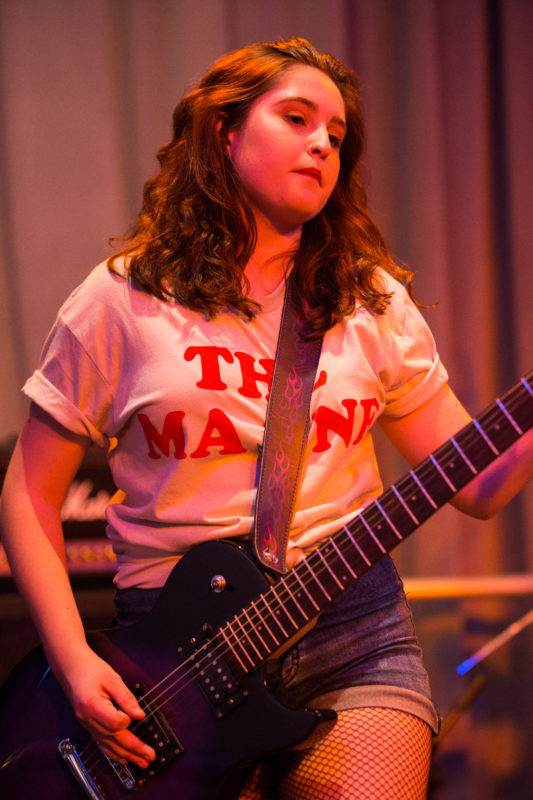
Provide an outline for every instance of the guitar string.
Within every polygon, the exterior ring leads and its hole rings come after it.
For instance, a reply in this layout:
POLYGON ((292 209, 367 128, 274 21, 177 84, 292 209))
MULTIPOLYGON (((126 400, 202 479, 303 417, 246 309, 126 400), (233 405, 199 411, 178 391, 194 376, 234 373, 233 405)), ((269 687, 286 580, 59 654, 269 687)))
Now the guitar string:
MULTIPOLYGON (((283 583, 279 581, 278 588, 279 589, 279 583, 283 586, 281 592, 274 590, 270 588, 267 593, 273 594, 275 599, 276 603, 279 603, 280 608, 283 610, 284 601, 286 603, 289 598, 293 599, 293 593, 289 588, 285 587, 283 583), (283 599, 283 594, 287 593, 287 598, 283 599)), ((250 619, 250 615, 245 616, 245 625, 240 624, 243 629, 246 638, 249 638, 249 632, 246 631, 246 624, 251 623, 250 632, 257 632, 257 625, 253 624, 253 619, 250 619)), ((165 690, 159 696, 153 697, 153 688, 149 694, 152 695, 152 704, 155 705, 169 690, 174 689, 179 684, 176 680, 173 685, 167 686, 165 690)), ((217 646, 214 651, 209 649, 208 645, 205 645, 209 651, 205 653, 205 660, 209 662, 213 660, 213 651, 216 655, 217 648, 220 649, 220 645, 217 646)), ((235 621, 239 622, 239 616, 242 616, 243 612, 241 610, 240 614, 236 614, 230 621, 223 626, 221 630, 227 626, 230 630, 235 621)), ((326 566, 322 567, 322 565, 318 564, 318 570, 316 569, 313 571, 323 578, 322 571, 326 576, 328 571, 326 566)), ((175 691, 171 697, 167 697, 164 702, 168 702, 175 697, 177 693, 184 688, 189 684, 185 684, 180 687, 175 691)), ((228 647, 224 653, 223 649, 218 655, 218 657, 223 657, 227 653, 231 652, 231 647, 228 647)), ((449 450, 453 461, 455 461, 457 457, 457 453, 453 450, 449 450)), ((163 685, 169 678, 171 676, 166 676, 157 686, 163 685)), ((449 466, 444 459, 442 465, 444 469, 449 466)), ((264 623, 259 613, 256 618, 264 623)), ((306 582, 310 585, 313 581, 312 577, 306 582)), ((183 669, 184 665, 188 662, 184 662, 184 664, 180 665, 179 669, 183 669)), ((182 679, 186 680, 188 676, 186 672, 182 679)), ((430 471, 434 473, 434 468, 432 464, 430 471)), ((376 509, 371 507, 369 511, 375 511, 376 509)), ((382 508, 385 505, 386 499, 384 499, 382 508)), ((421 471, 421 477, 423 477, 423 468, 421 471)), ((262 593, 261 597, 265 603, 265 601, 262 593)), ((238 642, 239 637, 237 637, 235 642, 239 643, 238 642)), ((267 606, 271 605, 270 603, 266 603, 267 606)), ((270 615, 272 616, 273 612, 271 610, 270 615)), ((232 636, 235 636, 235 632, 233 632, 232 636)), ((191 675, 195 674, 191 670, 191 675)), ((277 622, 274 615, 273 619, 277 622)), ((471 436, 472 439, 477 437, 471 436)), ((174 670, 174 673, 178 671, 179 670, 174 670)), ((196 666, 196 670, 200 669, 196 666)), ((472 434, 476 432, 471 431, 472 434)), ((259 603, 259 597, 257 601, 259 603)), ((271 638, 272 636, 271 632, 270 634, 271 638)), ((223 643, 221 647, 224 647, 223 643)), ((155 711, 150 713, 156 713, 155 711)), ((296 630, 300 629, 298 627, 296 630)), ((253 667, 253 661, 252 664, 253 667)))
MULTIPOLYGON (((154 707, 151 713, 156 713, 155 706, 162 708, 162 700, 166 694, 163 704, 167 703, 189 684, 187 681, 190 675, 195 677, 193 669, 188 673, 186 671, 176 680, 165 687, 163 691, 158 695, 154 695, 154 690, 166 683, 178 673, 183 671, 187 664, 186 661, 177 668, 151 689, 150 694, 152 698, 151 703, 154 707), (173 690, 171 697, 167 693, 173 690)), ((290 588, 286 587, 283 583, 279 582, 273 590, 272 586, 264 595, 272 594, 275 602, 267 601, 263 594, 256 600, 257 605, 262 601, 269 610, 269 614, 277 625, 276 614, 280 607, 283 611, 283 603, 293 597, 290 588)), ((223 657, 232 650, 230 646, 224 648, 225 643, 210 648, 208 643, 199 650, 205 649, 204 665, 213 660, 213 654, 223 657)), ((248 622, 248 618, 244 617, 245 625, 240 624, 244 631, 244 638, 249 637, 250 633, 257 631, 257 624, 253 624, 254 617, 264 625, 264 621, 259 613, 252 615, 248 622), (249 623, 252 623, 248 631, 246 629, 249 623)), ((227 628, 231 631, 235 626, 235 622, 239 623, 243 617, 242 611, 237 614, 223 626, 221 630, 227 628)), ((318 575, 318 577, 323 577, 322 573, 327 574, 327 568, 318 563, 318 568, 315 566, 313 573, 318 575)), ((313 582, 313 575, 304 579, 308 586, 313 582)), ((371 514, 372 506, 365 512, 372 524, 371 514)), ((435 467, 431 464, 430 472, 435 473, 435 467)), ((131 729, 135 731, 138 725, 143 723, 138 723, 131 729)), ((422 479, 423 478, 424 468, 420 471, 422 479)), ((386 506, 384 498, 382 507, 386 506)), ((377 517, 376 521, 382 519, 382 517, 377 517)), ((297 590, 297 584, 292 580, 297 590)), ((199 671, 197 666, 194 671, 199 671)), ((200 667, 203 665, 200 660, 200 667)), ((362 529, 360 533, 365 533, 362 529)), ((231 635, 235 636, 234 631, 231 635)), ((272 639, 271 631, 270 635, 272 639)))
MULTIPOLYGON (((182 690, 191 682, 186 680, 190 675, 194 675, 190 671, 189 676, 186 671, 181 677, 181 686, 177 680, 165 689, 158 697, 153 698, 152 705, 155 708, 149 713, 155 714, 159 708, 163 708, 164 704, 169 702, 182 690), (161 701, 165 694, 167 695, 162 704, 161 701), (172 690, 174 690, 169 697, 168 692, 172 690)), ((200 650, 205 650, 204 666, 206 662, 212 662, 218 651, 219 657, 224 656, 224 643, 219 643, 214 649, 207 645, 200 650)), ((292 593, 285 588, 280 591, 278 585, 278 592, 273 594, 275 601, 281 600, 281 608, 283 611, 283 595, 286 594, 290 598, 292 593)), ((315 572, 321 577, 322 573, 327 574, 326 568, 323 569, 319 563, 317 570, 315 564, 315 572)), ((252 624, 251 631, 256 630, 256 625, 252 624)), ((228 627, 231 634, 231 624, 229 623, 225 626, 228 627)), ((227 647, 225 651, 228 654, 232 648, 227 647)), ((313 582, 313 578, 309 578, 308 585, 313 582)), ((250 637, 244 628, 245 637, 250 637)), ((257 620, 263 621, 259 615, 257 615, 257 620)), ((235 619, 239 619, 239 615, 236 615, 235 619)), ((237 636, 236 643, 237 645, 239 636, 237 636)), ((235 631, 230 635, 235 636, 235 631)), ((180 669, 183 670, 183 664, 180 669)), ((200 662, 200 667, 203 665, 200 662)), ((165 683, 162 680, 161 684, 165 683)), ((296 590, 298 588, 295 584, 296 590)), ((253 623, 253 619, 250 621, 253 623)))
MULTIPOLYGON (((144 697, 138 698, 142 701, 150 698, 145 707, 146 717, 129 728, 134 731, 144 724, 149 717, 160 707, 161 699, 170 691, 175 690, 171 697, 167 697, 164 702, 166 702, 190 684, 191 680, 196 679, 198 672, 212 661, 213 657, 222 658, 231 653, 231 647, 224 642, 220 642, 212 646, 217 640, 215 636, 202 645, 183 662, 151 688, 144 697), (158 694, 153 693, 164 686, 163 690, 158 694), (178 679, 171 683, 167 683, 178 675, 178 679), (192 661, 196 661, 194 667, 189 667, 192 661), (207 651, 202 656, 202 650, 207 651)), ((257 603, 264 601, 266 605, 270 605, 264 596, 272 593, 272 587, 269 587, 255 599, 257 603)), ((249 617, 252 624, 250 630, 257 626, 261 619, 260 613, 252 613, 249 617)), ((242 613, 242 609, 218 631, 232 624, 242 613)), ((282 600, 282 597, 277 598, 274 592, 273 598, 282 600)))
MULTIPOLYGON (((264 629, 265 623, 260 613, 256 612, 249 613, 245 608, 238 612, 220 628, 213 638, 199 648, 201 651, 205 646, 206 651, 198 665, 186 672, 171 684, 166 686, 157 696, 153 692, 161 687, 174 677, 178 673, 186 669, 187 665, 198 653, 192 655, 155 685, 142 699, 151 698, 145 708, 146 715, 145 719, 133 725, 130 729, 135 732, 142 724, 146 724, 146 719, 156 714, 163 705, 173 699, 190 684, 205 665, 213 662, 213 658, 223 658, 232 652, 232 647, 224 642, 219 643, 213 648, 208 647, 226 627, 238 646, 239 640, 250 639, 250 634, 256 634, 258 629, 264 629), (244 639, 238 634, 232 628, 236 623, 240 625, 244 633, 244 639), (164 697, 174 690, 171 696, 164 697), (161 698, 165 698, 161 705, 161 698)), ((256 599, 255 604, 264 603, 265 607, 264 613, 272 618, 283 632, 283 627, 278 624, 275 616, 281 611, 288 613, 284 607, 290 598, 298 608, 298 604, 294 599, 295 594, 302 602, 306 602, 299 590, 296 580, 289 573, 284 581, 278 581, 274 586, 269 588, 256 599), (294 593, 285 583, 290 579, 294 585, 294 593), (269 601, 266 600, 266 595, 272 595, 269 601)), ((302 583, 306 588, 317 582, 314 575, 322 578, 328 575, 328 567, 319 561, 310 575, 304 576, 302 583)), ((365 513, 365 517, 371 526, 374 521, 368 517, 376 516, 377 527, 381 527, 383 515, 374 502, 368 508, 361 511, 365 513)), ((470 424, 463 436, 463 446, 466 447, 475 441, 479 441, 480 433, 470 424)), ((454 462, 459 454, 452 445, 444 455, 441 465, 444 470, 454 462), (446 460, 451 456, 450 461, 446 460)), ((427 477, 427 473, 434 473, 436 468, 433 463, 423 463, 418 473, 421 480, 427 477)), ((387 502, 394 499, 388 491, 381 498, 383 510, 391 510, 386 508, 387 502)), ((304 626, 306 622, 296 627, 294 632, 289 636, 283 633, 285 640, 282 644, 284 644, 304 626)), ((396 488, 400 491, 400 485, 410 481, 410 475, 407 475, 396 484, 396 488)), ((259 663, 263 663, 278 648, 272 648, 267 654, 262 657, 259 663)), ((493 408, 493 416, 496 421, 502 416, 499 408, 493 408)), ((257 668, 252 659, 252 667, 245 669, 245 673, 257 668)), ((484 420, 484 424, 490 421, 491 411, 484 420)), ((310 561, 312 555, 316 555, 316 549, 305 561, 310 561)), ((269 629, 268 635, 275 640, 276 639, 269 629)), ((357 535, 358 531, 352 531, 352 535, 357 535)), ((360 529, 359 533, 365 534, 364 530, 360 529)), ((97 745, 93 743, 97 749, 101 753, 97 745)), ((358 522, 356 515, 354 523, 358 522)), ((325 548, 328 543, 324 543, 325 548)), ((256 640, 256 645, 260 643, 256 640)))
MULTIPOLYGON (((217 636, 223 628, 231 627, 239 617, 243 617, 243 609, 232 617, 206 644, 201 646, 198 651, 164 677, 141 700, 151 697, 144 709, 147 715, 143 720, 135 722, 130 728, 133 732, 137 732, 150 717, 155 716, 164 705, 169 702, 196 680, 201 669, 212 663, 214 658, 223 658, 231 654, 232 648, 223 641, 217 640, 217 636), (187 664, 202 650, 206 651, 201 655, 197 667, 186 669, 187 664), (154 691, 164 686, 158 695, 154 695, 154 691), (178 676, 172 683, 168 684, 169 680, 173 679, 178 676)), ((284 603, 291 595, 290 591, 276 592, 274 587, 270 587, 255 599, 258 604, 262 601, 265 606, 265 615, 271 616, 271 621, 275 621, 275 615, 279 610, 283 610, 284 603), (272 596, 267 600, 268 595, 272 596)), ((86 769, 94 769, 94 762, 90 762, 90 750, 94 748, 94 758, 105 766, 105 757, 95 741, 90 741, 79 756, 85 760, 86 769)), ((253 617, 259 625, 262 620, 261 614, 248 614, 251 624, 245 636, 258 629, 253 617)), ((259 664, 249 667, 248 672, 253 671, 259 664)), ((238 646, 238 641, 233 631, 232 637, 238 646)), ((271 653, 278 649, 277 645, 271 649, 271 653)), ((270 637, 274 639, 273 633, 269 633, 270 637)), ((315 569, 315 574, 321 571, 315 569)), ((307 584, 312 583, 312 577, 307 584)), ((296 628, 292 635, 298 632, 296 628)))
MULTIPOLYGON (((213 663, 213 659, 222 659, 232 653, 231 647, 217 637, 223 628, 233 625, 239 616, 243 614, 242 610, 225 623, 213 637, 200 646, 198 650, 194 653, 151 688, 141 700, 151 699, 143 706, 147 716, 142 720, 136 722, 129 728, 134 732, 138 731, 149 718, 157 714, 162 707, 197 679, 199 672, 207 666, 213 663), (190 667, 190 662, 196 659, 194 667, 190 667), (162 687, 165 687, 157 694, 153 693, 162 687), (172 683, 167 683, 174 678, 172 683)), ((266 605, 275 606, 272 602, 268 602, 265 596, 272 593, 274 598, 279 601, 279 607, 283 609, 283 598, 272 591, 272 586, 268 588, 256 598, 256 603, 263 601, 266 605)), ((95 750, 95 758, 105 758, 94 741, 90 741, 81 755, 84 759, 94 744, 95 750)), ((262 619, 258 613, 250 615, 250 631, 255 630, 262 619), (257 624, 253 625, 255 615, 257 624)), ((272 617, 277 609, 273 608, 269 613, 272 617)), ((86 761, 86 767, 91 767, 90 762, 86 761)), ((245 636, 249 634, 245 630, 245 636)))
MULTIPOLYGON (((453 459, 451 460, 456 460, 457 454, 454 449, 449 448, 451 453, 452 453, 453 459)), ((434 472, 434 468, 433 465, 428 465, 430 468, 431 472, 434 472)), ((473 431, 472 431, 475 435, 476 440, 478 439, 477 432, 473 431)), ((444 461, 443 466, 446 467, 446 463, 444 461)), ((311 583, 312 579, 309 579, 309 584, 311 583)), ((291 594, 290 591, 289 594, 291 594)))
MULTIPOLYGON (((284 586, 281 592, 272 591, 272 588, 268 590, 268 593, 272 593, 274 595, 275 601, 280 603, 280 607, 281 607, 283 611, 283 605, 287 600, 289 598, 293 599, 293 592, 292 592, 284 586), (287 594, 287 598, 283 599, 283 595, 285 593, 287 594)), ((257 631, 257 625, 253 624, 253 619, 249 619, 250 615, 245 618, 245 625, 240 624, 243 629, 245 636, 249 638, 249 633, 257 631), (249 632, 246 631, 246 625, 248 624, 248 620, 251 624, 249 632)), ((152 695, 152 704, 156 704, 165 693, 168 693, 169 690, 174 689, 177 685, 177 681, 169 686, 158 696, 154 697, 153 694, 154 689, 151 690, 150 695, 152 695)), ((232 619, 221 628, 229 627, 231 631, 232 623, 233 625, 235 621, 239 622, 239 617, 243 613, 241 610, 240 614, 236 614, 232 619)), ((315 572, 318 572, 319 577, 322 577, 322 571, 326 576, 327 572, 327 566, 318 565, 318 570, 315 569, 315 572)), ((231 647, 227 647, 225 653, 223 649, 218 655, 218 657, 223 657, 227 653, 231 652, 231 647)), ((213 649, 209 651, 211 652, 206 652, 205 657, 206 661, 212 660, 213 649)), ((167 702, 175 697, 178 692, 186 687, 182 686, 175 691, 171 698, 168 698, 164 701, 167 702)), ((170 677, 173 673, 170 673, 170 675, 165 677, 156 687, 164 684, 170 677)), ((452 457, 452 461, 456 460, 457 454, 454 450, 450 450, 452 457)), ((174 673, 182 669, 186 665, 187 661, 178 668, 178 670, 174 670, 174 673)), ((312 576, 307 582, 309 586, 313 581, 312 576)), ((257 614, 257 620, 262 621, 260 614, 257 614)), ((477 431, 472 430, 467 433, 477 434, 477 431)), ((442 465, 445 470, 447 465, 445 460, 442 465)), ((186 680, 188 676, 186 672, 185 675, 181 677, 186 680)), ((434 472, 434 468, 431 464, 430 472, 434 472)), ((423 478, 423 470, 422 468, 421 473, 421 478, 423 478)), ((479 437, 477 436, 471 436, 472 439, 479 437)), ((262 593, 261 597, 265 603, 265 601, 262 593)), ((195 674, 191 670, 191 675, 195 674)), ((371 508, 370 511, 375 510, 371 508)), ((271 605, 267 603, 266 606, 271 605)), ((257 601, 259 603, 259 597, 257 601)), ((270 612, 271 615, 274 612, 270 612)), ((271 638, 272 636, 271 632, 270 634, 271 638)), ((220 650, 220 644, 218 647, 220 650)), ((215 655, 216 653, 216 647, 215 649, 215 655)), ((236 640, 238 643, 238 638, 236 640)), ((232 635, 235 636, 235 633, 232 635)), ((195 669, 198 670, 198 667, 195 669)), ((283 582, 281 585, 283 586, 283 582)), ((274 618, 275 621, 275 615, 274 618)))

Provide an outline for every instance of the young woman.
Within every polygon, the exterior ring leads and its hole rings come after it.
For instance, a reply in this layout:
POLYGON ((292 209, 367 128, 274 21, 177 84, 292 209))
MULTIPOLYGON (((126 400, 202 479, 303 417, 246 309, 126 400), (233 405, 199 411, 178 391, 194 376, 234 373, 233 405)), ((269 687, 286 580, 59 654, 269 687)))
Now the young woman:
MULTIPOLYGON (((144 715, 120 676, 88 647, 69 583, 60 520, 62 501, 89 445, 105 446, 118 494, 108 511, 108 532, 117 555, 117 622, 124 625, 149 610, 178 558, 195 544, 212 538, 249 537, 252 528, 256 473, 285 286, 290 281, 304 318, 307 338, 324 337, 311 408, 312 425, 289 545, 290 566, 381 492, 369 429, 378 421, 394 445, 415 464, 470 420, 450 388, 431 335, 407 291, 411 275, 395 265, 368 214, 358 169, 364 140, 356 80, 350 71, 300 38, 286 42, 252 45, 220 59, 175 109, 173 139, 159 152, 160 172, 145 188, 144 203, 135 229, 119 254, 95 269, 63 306, 44 349, 41 364, 24 388, 32 404, 6 476, 3 497, 3 539, 17 583, 34 617, 51 667, 80 719, 108 755, 146 767, 155 754, 127 726, 144 715)), ((313 631, 279 658, 275 668, 296 703, 337 709, 338 721, 324 740, 304 751, 283 753, 256 767, 240 798, 422 798, 426 794, 432 735, 439 725, 401 583, 388 556, 322 613, 313 631)), ((468 514, 491 515, 522 487, 533 473, 532 435, 528 434, 455 497, 454 504, 468 514)))

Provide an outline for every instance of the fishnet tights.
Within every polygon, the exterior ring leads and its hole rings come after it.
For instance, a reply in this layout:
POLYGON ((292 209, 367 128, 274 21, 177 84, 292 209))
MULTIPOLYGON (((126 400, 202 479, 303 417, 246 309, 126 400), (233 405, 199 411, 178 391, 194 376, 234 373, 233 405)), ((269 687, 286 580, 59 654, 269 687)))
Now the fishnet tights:
POLYGON ((240 800, 423 800, 427 794, 431 749, 431 732, 426 723, 408 713, 386 708, 363 708, 339 712, 337 723, 325 738, 313 749, 301 752, 292 751, 278 756, 275 761, 259 766, 239 795, 240 800))

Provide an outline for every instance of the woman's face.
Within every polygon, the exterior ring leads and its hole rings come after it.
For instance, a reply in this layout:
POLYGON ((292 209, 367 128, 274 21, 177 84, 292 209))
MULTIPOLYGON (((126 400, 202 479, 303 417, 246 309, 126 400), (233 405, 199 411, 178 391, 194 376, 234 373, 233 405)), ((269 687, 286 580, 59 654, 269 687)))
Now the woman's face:
POLYGON ((292 232, 320 212, 327 201, 337 181, 340 165, 340 148, 346 129, 344 102, 339 90, 326 74, 311 66, 297 65, 285 71, 276 86, 258 98, 252 105, 244 122, 228 135, 230 156, 258 223, 263 218, 282 233, 292 232))

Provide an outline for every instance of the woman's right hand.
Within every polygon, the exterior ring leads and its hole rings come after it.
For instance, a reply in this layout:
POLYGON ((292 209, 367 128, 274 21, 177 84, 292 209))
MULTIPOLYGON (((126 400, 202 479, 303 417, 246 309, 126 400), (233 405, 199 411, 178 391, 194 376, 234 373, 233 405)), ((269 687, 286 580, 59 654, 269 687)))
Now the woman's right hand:
POLYGON ((103 751, 110 757, 123 764, 129 761, 144 769, 155 757, 155 751, 139 739, 129 727, 133 720, 142 720, 145 715, 132 692, 127 687, 118 673, 105 661, 98 656, 88 645, 83 645, 77 652, 61 653, 61 664, 51 665, 77 717, 103 751))
POLYGON ((155 756, 154 751, 142 742, 128 727, 133 720, 139 720, 145 717, 135 698, 115 671, 89 647, 69 580, 61 520, 61 510, 69 487, 78 470, 89 443, 88 439, 67 430, 33 403, 15 448, 4 479, 0 509, 2 540, 14 577, 35 622, 51 667, 62 686, 79 720, 106 754, 123 764, 128 760, 144 768, 155 756))

